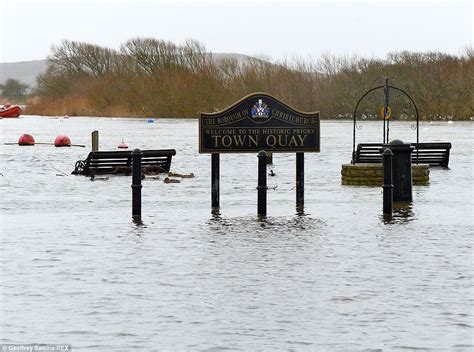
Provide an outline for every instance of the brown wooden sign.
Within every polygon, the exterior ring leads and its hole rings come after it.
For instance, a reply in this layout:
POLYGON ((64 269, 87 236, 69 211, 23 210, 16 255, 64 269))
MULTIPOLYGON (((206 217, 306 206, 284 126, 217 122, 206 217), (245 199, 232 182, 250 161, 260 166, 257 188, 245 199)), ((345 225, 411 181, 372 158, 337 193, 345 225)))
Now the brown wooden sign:
POLYGON ((201 113, 199 124, 199 153, 235 153, 256 152, 263 150, 270 152, 320 152, 320 125, 319 112, 308 113, 297 111, 267 93, 255 93, 245 97, 224 110, 216 113, 201 113))

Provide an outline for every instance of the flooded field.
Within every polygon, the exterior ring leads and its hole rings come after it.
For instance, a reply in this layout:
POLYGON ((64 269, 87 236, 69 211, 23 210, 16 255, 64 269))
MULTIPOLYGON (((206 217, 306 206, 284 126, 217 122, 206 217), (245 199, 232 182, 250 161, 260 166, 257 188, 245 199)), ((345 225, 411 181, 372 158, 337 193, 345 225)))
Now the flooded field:
MULTIPOLYGON (((198 154, 198 120, 156 120, 153 124, 141 119, 27 117, 1 120, 1 291, 1 343, 51 343, 72 344, 73 350, 100 351, 204 350, 291 350, 326 351, 411 350, 470 351, 474 348, 473 335, 473 143, 473 122, 420 123, 420 142, 451 141, 450 169, 432 168, 430 186, 415 186, 413 206, 397 213, 393 223, 385 224, 382 218, 382 188, 340 186, 340 164, 351 161, 352 123, 329 121, 321 122, 321 154, 305 154, 305 216, 295 215, 295 154, 274 154, 273 177, 268 177, 268 220, 261 222, 256 218, 257 155, 221 155, 221 216, 210 215, 210 156, 198 154), (99 129, 101 150, 115 150, 122 139, 135 149, 176 148, 171 170, 196 175, 177 184, 163 184, 163 178, 143 180, 143 226, 136 226, 131 220, 131 177, 115 177, 96 181, 70 174, 77 160, 85 159, 90 149, 90 132, 99 129), (22 133, 32 133, 37 142, 52 142, 58 134, 66 134, 76 143, 87 147, 56 148, 50 145, 23 147, 3 143, 16 142, 22 133)), ((380 142, 382 123, 364 121, 358 135, 360 142, 380 142)), ((411 122, 393 122, 390 136, 409 142, 416 141, 411 122)))

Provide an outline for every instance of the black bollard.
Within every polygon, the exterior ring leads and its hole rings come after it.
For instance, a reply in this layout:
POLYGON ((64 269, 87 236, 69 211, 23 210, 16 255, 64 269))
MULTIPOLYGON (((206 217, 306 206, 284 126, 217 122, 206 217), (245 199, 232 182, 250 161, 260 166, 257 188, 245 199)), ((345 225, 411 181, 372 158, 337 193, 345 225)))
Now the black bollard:
POLYGON ((383 166, 383 214, 391 220, 393 209, 393 189, 394 187, 392 181, 392 160, 393 154, 390 149, 386 148, 383 152, 383 159, 382 157, 383 166))
POLYGON ((258 192, 257 207, 257 212, 259 216, 265 216, 267 212, 267 182, 266 161, 267 155, 265 151, 261 150, 258 154, 258 184, 257 188, 258 192))
POLYGON ((142 180, 141 173, 142 158, 142 154, 141 150, 137 148, 132 153, 132 213, 132 217, 135 222, 141 222, 141 191, 142 187, 141 180, 142 180))
POLYGON ((220 153, 212 153, 211 156, 211 206, 213 210, 217 210, 220 206, 220 190, 219 186, 220 170, 220 153))
POLYGON ((296 155, 296 208, 297 212, 302 212, 304 208, 304 153, 300 152, 297 152, 296 155))
POLYGON ((383 146, 390 148, 393 154, 392 167, 393 183, 394 187, 393 192, 393 202, 413 202, 412 191, 412 159, 411 155, 414 149, 410 144, 407 144, 400 140, 392 140, 389 144, 383 146))

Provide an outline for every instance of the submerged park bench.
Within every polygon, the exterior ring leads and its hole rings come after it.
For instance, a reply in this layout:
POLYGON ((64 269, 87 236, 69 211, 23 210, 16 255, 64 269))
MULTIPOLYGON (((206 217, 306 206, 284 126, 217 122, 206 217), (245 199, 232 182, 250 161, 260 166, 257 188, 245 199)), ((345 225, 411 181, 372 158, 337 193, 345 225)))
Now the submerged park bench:
MULTIPOLYGON (((71 174, 78 175, 85 175, 87 176, 109 174, 115 174, 130 175, 132 171, 132 151, 92 151, 85 160, 80 160, 76 162, 75 169, 71 174)), ((176 155, 176 149, 163 149, 161 150, 142 150, 142 172, 154 172, 158 173, 165 172, 169 172, 171 164, 172 156, 176 155)))
MULTIPOLYGON (((435 166, 448 167, 451 143, 447 142, 434 142, 430 143, 410 143, 415 148, 412 154, 412 162, 415 164, 428 164, 431 166, 435 166)), ((363 163, 382 163, 382 153, 383 143, 359 143, 357 147, 352 163, 354 164, 363 163)))

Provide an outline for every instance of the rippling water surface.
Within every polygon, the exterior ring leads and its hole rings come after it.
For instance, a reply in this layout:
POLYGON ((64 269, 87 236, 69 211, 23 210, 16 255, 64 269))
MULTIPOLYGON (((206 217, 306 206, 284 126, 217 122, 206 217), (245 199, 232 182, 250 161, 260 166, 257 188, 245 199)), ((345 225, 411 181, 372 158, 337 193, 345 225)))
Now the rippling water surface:
MULTIPOLYGON (((350 161, 352 123, 323 121, 321 125, 321 153, 305 155, 305 216, 295 215, 295 155, 283 154, 274 155, 274 177, 269 177, 268 220, 259 222, 256 216, 257 155, 221 155, 221 215, 210 215, 210 156, 197 154, 197 120, 159 120, 152 124, 140 119, 80 118, 63 119, 27 117, 1 120, 1 328, 0 336, 3 343, 68 343, 78 350, 96 351, 207 350, 297 350, 320 351, 413 350, 473 350, 473 334, 473 123, 421 123, 420 141, 450 141, 453 145, 449 170, 432 168, 430 186, 415 186, 413 206, 398 212, 393 223, 383 223, 381 188, 340 186, 340 164, 350 161), (131 222, 131 177, 116 177, 92 182, 86 177, 69 175, 76 160, 85 159, 90 148, 90 131, 99 130, 101 150, 114 150, 122 138, 134 149, 176 148, 171 170, 183 173, 193 172, 196 177, 177 184, 166 184, 160 179, 143 180, 143 227, 131 222), (87 148, 56 148, 46 145, 23 147, 2 144, 16 141, 22 133, 32 133, 38 142, 51 142, 57 134, 68 134, 74 143, 87 144, 87 148)), ((361 141, 380 141, 381 122, 366 122, 358 133, 361 141)), ((391 137, 415 141, 415 133, 408 122, 396 122, 391 125, 391 137)))

